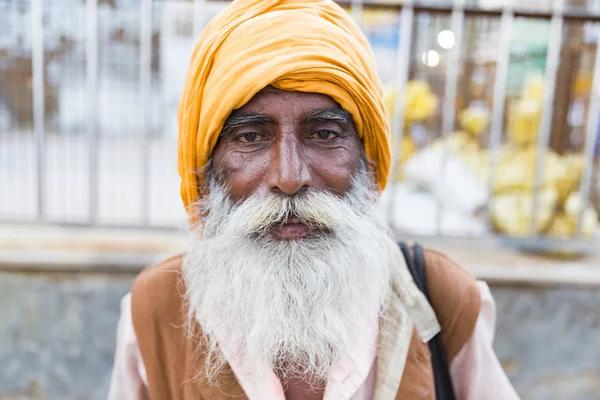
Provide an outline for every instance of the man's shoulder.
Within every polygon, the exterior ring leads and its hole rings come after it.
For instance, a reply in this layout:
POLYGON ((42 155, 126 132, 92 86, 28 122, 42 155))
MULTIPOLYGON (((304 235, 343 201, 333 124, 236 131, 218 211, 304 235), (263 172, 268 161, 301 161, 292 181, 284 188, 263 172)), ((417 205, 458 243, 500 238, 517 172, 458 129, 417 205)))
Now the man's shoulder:
POLYGON ((181 275, 183 255, 177 255, 164 260, 159 263, 146 267, 139 273, 134 282, 134 287, 139 286, 150 286, 154 287, 158 285, 167 284, 174 280, 178 280, 181 275))
POLYGON ((425 267, 428 285, 444 284, 450 286, 455 289, 465 290, 469 287, 477 287, 477 281, 474 275, 466 269, 453 260, 446 254, 438 250, 430 248, 424 248, 425 267))
POLYGON ((140 273, 135 280, 131 291, 132 295, 132 313, 133 317, 149 318, 154 317, 158 314, 167 315, 181 307, 184 291, 182 277, 182 255, 178 255, 167 259, 157 264, 144 268, 140 273))
POLYGON ((426 276, 428 289, 429 300, 435 311, 442 329, 442 336, 450 360, 454 357, 471 335, 474 329, 481 307, 481 295, 475 276, 442 252, 430 248, 424 250, 426 276))

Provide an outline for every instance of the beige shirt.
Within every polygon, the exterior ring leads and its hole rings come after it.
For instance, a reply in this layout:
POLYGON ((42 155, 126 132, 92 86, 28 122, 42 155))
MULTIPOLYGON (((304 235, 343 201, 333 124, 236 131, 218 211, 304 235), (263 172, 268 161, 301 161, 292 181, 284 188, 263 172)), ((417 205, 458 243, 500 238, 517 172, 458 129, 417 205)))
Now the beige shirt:
MULTIPOLYGON (((480 313, 472 336, 453 360, 450 366, 450 373, 457 400, 511 400, 519 398, 505 374, 492 347, 496 318, 495 303, 487 285, 482 282, 478 282, 482 301, 480 313)), ((374 391, 376 370, 377 324, 370 334, 354 347, 346 357, 336 364, 326 385, 324 400, 372 400, 374 391)), ((131 317, 131 297, 129 293, 123 299, 121 305, 121 318, 118 327, 116 356, 108 400, 139 400, 146 399, 147 377, 139 351, 131 317)), ((266 366, 258 364, 253 360, 244 360, 227 357, 229 363, 244 391, 250 400, 261 399, 285 400, 284 390, 276 375, 266 366)))

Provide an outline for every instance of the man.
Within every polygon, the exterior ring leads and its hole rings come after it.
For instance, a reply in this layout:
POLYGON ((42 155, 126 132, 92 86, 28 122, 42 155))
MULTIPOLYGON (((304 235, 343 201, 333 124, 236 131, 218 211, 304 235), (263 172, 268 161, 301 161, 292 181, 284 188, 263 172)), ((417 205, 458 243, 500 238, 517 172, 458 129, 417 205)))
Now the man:
POLYGON ((110 399, 434 399, 435 387, 427 342, 441 330, 455 394, 460 399, 517 399, 492 349, 494 306, 489 290, 439 252, 426 251, 425 262, 431 305, 416 286, 378 208, 379 191, 385 187, 389 166, 389 132, 372 55, 368 43, 344 11, 331 1, 236 0, 209 24, 194 51, 179 111, 179 166, 182 197, 190 216, 194 237, 185 254, 144 270, 123 302, 110 399))

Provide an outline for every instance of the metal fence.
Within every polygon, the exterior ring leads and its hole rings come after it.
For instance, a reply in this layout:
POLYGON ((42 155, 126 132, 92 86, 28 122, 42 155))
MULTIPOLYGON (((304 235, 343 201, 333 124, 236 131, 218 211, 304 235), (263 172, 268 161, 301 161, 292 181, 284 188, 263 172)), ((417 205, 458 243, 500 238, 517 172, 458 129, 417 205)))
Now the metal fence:
MULTIPOLYGON (((47 2, 40 0, 0 0, 0 211, 0 221, 11 222, 159 228, 173 228, 185 226, 185 215, 179 201, 176 168, 176 107, 191 49, 207 21, 226 5, 224 1, 126 0, 66 0, 47 2)), ((517 243, 539 247, 595 247, 599 242, 581 238, 582 216, 586 207, 580 207, 575 232, 558 240, 537 229, 541 193, 544 186, 545 154, 565 141, 576 127, 580 137, 574 145, 585 161, 577 190, 584 205, 590 204, 598 185, 594 177, 599 136, 600 40, 600 2, 575 3, 536 1, 514 3, 476 0, 432 1, 355 1, 341 2, 365 31, 376 51, 383 81, 397 93, 404 94, 409 81, 417 78, 429 81, 442 100, 419 147, 427 147, 432 141, 461 128, 457 120, 459 100, 464 87, 474 80, 465 60, 471 58, 476 35, 487 35, 490 49, 480 48, 480 52, 488 51, 488 79, 483 86, 489 95, 490 123, 482 143, 489 152, 487 172, 488 205, 477 213, 487 231, 467 236, 486 237, 503 235, 495 231, 490 206, 507 127, 512 76, 520 74, 511 70, 519 56, 526 60, 532 50, 514 51, 516 34, 523 35, 523 21, 539 23, 541 30, 529 33, 545 42, 534 61, 543 65, 543 93, 528 235, 518 237, 517 243), (578 45, 588 61, 590 87, 581 106, 580 121, 573 130, 559 119, 569 120, 572 96, 556 89, 571 86, 561 70, 570 53, 565 48, 578 45), (427 50, 442 29, 451 34, 452 44, 437 50, 427 50), (579 35, 571 35, 575 26, 579 35)), ((395 197, 398 186, 403 139, 406 134, 405 95, 397 95, 392 108, 393 166, 387 211, 392 218, 403 205, 395 197)), ((436 195, 435 225, 428 235, 453 236, 442 229, 446 202, 443 195, 436 195)), ((451 150, 445 144, 440 172, 444 181, 451 150)), ((406 231, 394 226, 400 235, 406 231)))

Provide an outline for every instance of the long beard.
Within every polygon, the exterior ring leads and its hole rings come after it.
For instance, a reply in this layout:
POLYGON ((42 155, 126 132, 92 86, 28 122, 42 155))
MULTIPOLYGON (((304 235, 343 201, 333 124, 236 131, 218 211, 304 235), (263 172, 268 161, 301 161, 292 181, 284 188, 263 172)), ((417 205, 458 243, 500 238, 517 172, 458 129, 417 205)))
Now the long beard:
POLYGON ((198 322, 202 330, 206 352, 205 371, 209 379, 214 378, 226 362, 224 355, 264 361, 284 381, 292 377, 315 383, 326 381, 334 365, 356 341, 372 329, 373 318, 377 316, 390 286, 391 259, 385 245, 391 239, 387 226, 378 209, 376 192, 372 188, 371 179, 364 170, 354 178, 349 193, 343 198, 324 192, 310 190, 297 196, 285 197, 276 195, 254 196, 236 205, 228 199, 227 192, 213 181, 204 202, 197 205, 203 219, 196 230, 198 235, 186 252, 183 269, 189 307, 189 321, 192 327, 198 322), (297 240, 276 240, 270 234, 272 226, 291 215, 312 227, 318 234, 297 240))

